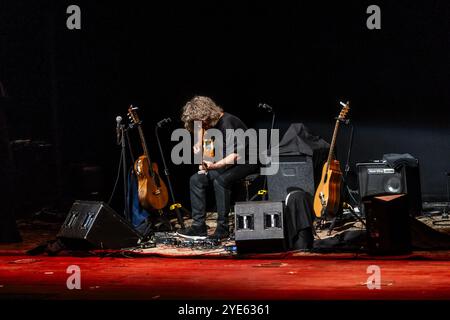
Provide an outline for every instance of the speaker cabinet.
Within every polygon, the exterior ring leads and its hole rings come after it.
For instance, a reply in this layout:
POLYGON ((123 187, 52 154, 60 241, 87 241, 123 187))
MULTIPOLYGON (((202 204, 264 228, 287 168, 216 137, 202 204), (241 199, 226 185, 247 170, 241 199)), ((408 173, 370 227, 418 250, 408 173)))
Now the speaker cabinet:
POLYGON ((287 189, 290 187, 298 187, 313 195, 315 191, 314 186, 314 175, 312 158, 308 156, 286 156, 284 157, 280 157, 279 162, 271 164, 274 165, 278 165, 279 169, 276 174, 267 176, 268 190, 268 196, 270 201, 284 201, 287 195, 287 189))
POLYGON ((398 170, 395 170, 387 165, 385 161, 374 161, 376 162, 364 163, 358 163, 357 166, 359 186, 359 191, 361 199, 372 196, 387 195, 403 194, 407 195, 407 200, 409 211, 411 216, 416 216, 421 214, 422 210, 422 201, 419 166, 414 168, 405 166, 398 170))
POLYGON ((118 249, 136 246, 141 238, 131 225, 120 216, 104 202, 86 201, 76 201, 72 206, 57 236, 59 238, 63 240, 65 244, 71 247, 83 249, 93 248, 106 249, 118 249))
POLYGON ((284 217, 284 206, 283 202, 260 201, 254 201, 250 202, 238 202, 235 206, 235 237, 238 253, 259 252, 279 252, 285 250, 284 217))
POLYGON ((408 200, 406 195, 391 195, 389 196, 377 196, 365 198, 364 202, 366 213, 366 223, 369 254, 376 255, 382 255, 403 254, 411 252, 411 241, 408 206, 408 200))

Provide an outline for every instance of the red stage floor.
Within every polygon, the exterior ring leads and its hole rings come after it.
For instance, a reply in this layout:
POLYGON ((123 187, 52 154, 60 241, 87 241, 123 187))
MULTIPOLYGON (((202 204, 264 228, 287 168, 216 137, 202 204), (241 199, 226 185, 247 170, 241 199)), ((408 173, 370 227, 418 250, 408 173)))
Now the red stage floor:
POLYGON ((286 259, 260 259, 242 260, 233 258, 225 259, 112 258, 88 257, 90 258, 60 257, 0 256, 0 298, 79 299, 277 299, 450 299, 450 260, 389 260, 300 258, 286 259), (65 270, 71 265, 78 265, 81 270, 81 290, 68 290, 65 282, 69 276, 65 270), (381 269, 381 290, 369 290, 365 284, 368 278, 367 269, 368 265, 378 265, 381 269))

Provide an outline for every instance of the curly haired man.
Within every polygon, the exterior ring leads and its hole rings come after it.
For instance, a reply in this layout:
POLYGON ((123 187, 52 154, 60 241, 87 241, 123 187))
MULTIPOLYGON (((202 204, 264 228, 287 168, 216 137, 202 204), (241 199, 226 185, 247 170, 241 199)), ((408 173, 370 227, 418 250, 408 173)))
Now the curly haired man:
POLYGON ((196 239, 207 238, 207 228, 205 223, 206 213, 206 194, 207 188, 211 183, 214 188, 217 211, 218 215, 216 231, 211 237, 221 240, 229 237, 228 215, 230 210, 231 196, 231 188, 233 183, 258 170, 258 164, 250 164, 245 161, 239 161, 240 154, 237 149, 242 148, 248 153, 248 145, 239 146, 234 139, 230 139, 226 129, 238 130, 237 129, 247 130, 247 126, 237 117, 226 112, 209 97, 197 96, 186 103, 182 110, 181 120, 183 121, 185 128, 192 132, 196 131, 200 139, 194 146, 194 153, 202 152, 203 139, 205 131, 213 128, 218 130, 222 133, 223 141, 216 141, 221 148, 223 157, 215 162, 204 160, 199 167, 199 171, 190 177, 190 193, 193 222, 191 227, 177 231, 180 236, 196 239))

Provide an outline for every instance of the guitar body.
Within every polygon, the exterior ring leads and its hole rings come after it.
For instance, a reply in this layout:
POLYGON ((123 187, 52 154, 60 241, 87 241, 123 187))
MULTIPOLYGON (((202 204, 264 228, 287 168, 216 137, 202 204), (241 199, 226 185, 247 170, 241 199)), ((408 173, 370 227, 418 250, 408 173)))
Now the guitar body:
POLYGON ((157 163, 151 163, 154 177, 151 174, 151 169, 149 166, 150 161, 145 155, 141 155, 135 163, 134 167, 138 182, 138 197, 140 205, 147 210, 156 209, 158 210, 164 208, 168 202, 168 191, 164 181, 160 178, 157 163))
POLYGON ((335 160, 331 160, 328 170, 327 169, 327 163, 325 163, 323 167, 322 174, 319 186, 317 187, 314 199, 314 210, 315 216, 319 218, 324 216, 334 218, 339 210, 340 203, 341 187, 342 178, 342 174, 339 161, 335 160))

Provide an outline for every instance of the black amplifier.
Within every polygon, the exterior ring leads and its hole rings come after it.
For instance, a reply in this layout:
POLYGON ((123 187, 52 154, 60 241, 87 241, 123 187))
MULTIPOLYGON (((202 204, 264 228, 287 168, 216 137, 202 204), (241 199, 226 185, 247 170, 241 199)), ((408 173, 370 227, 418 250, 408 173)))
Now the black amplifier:
POLYGON ((412 216, 420 215, 422 210, 422 202, 420 178, 419 167, 414 167, 402 166, 400 169, 396 170, 392 168, 383 160, 376 160, 376 161, 364 163, 359 163, 356 165, 358 174, 359 189, 360 197, 362 200, 368 197, 374 196, 403 194, 407 195, 409 211, 412 216))

